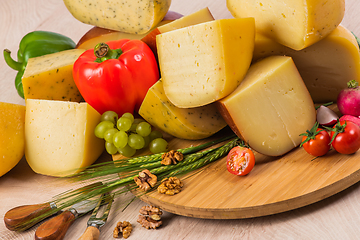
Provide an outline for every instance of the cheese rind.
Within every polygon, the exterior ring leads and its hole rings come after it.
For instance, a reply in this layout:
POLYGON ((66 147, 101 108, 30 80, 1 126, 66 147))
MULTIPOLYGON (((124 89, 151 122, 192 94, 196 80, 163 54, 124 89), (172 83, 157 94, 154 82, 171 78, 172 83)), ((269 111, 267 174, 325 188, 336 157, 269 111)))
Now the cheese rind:
POLYGON ((64 0, 65 5, 71 14, 78 20, 84 23, 96 26, 128 33, 141 34, 148 32, 154 27, 163 19, 170 7, 171 0, 160 0, 156 1, 152 0, 132 1, 128 0, 111 0, 107 1, 91 0, 64 0))
POLYGON ((72 49, 29 59, 22 79, 25 99, 37 99, 58 100, 78 102, 83 99, 73 79, 72 71, 73 65, 76 60, 85 50, 81 49, 72 49))
MULTIPOLYGON (((85 33, 77 43, 76 48, 81 49, 93 49, 98 43, 111 41, 123 39, 131 39, 129 40, 137 39, 141 40, 150 33, 138 34, 126 33, 124 32, 98 27, 95 26, 85 33)), ((182 15, 176 12, 172 11, 168 11, 163 20, 155 27, 161 26, 181 17, 182 15)))
POLYGON ((206 138, 214 134, 219 131, 227 125, 214 104, 193 108, 186 109, 184 108, 178 108, 169 101, 164 93, 162 80, 161 79, 150 88, 139 110, 139 114, 148 122, 152 125, 173 136, 179 138, 193 140, 206 138))
POLYGON ((1 131, 0 140, 0 176, 2 176, 15 167, 22 158, 24 156, 25 144, 24 126, 25 122, 25 106, 21 105, 2 102, 0 102, 0 133, 1 131))
POLYGON ((157 58, 157 56, 156 35, 174 30, 206 22, 211 21, 215 20, 214 19, 211 13, 208 8, 205 8, 198 11, 188 15, 182 17, 171 22, 159 26, 144 36, 141 40, 147 44, 151 49, 157 58))
POLYGON ((302 137, 299 135, 312 127, 316 120, 315 108, 309 93, 298 72, 291 58, 283 56, 272 56, 261 61, 251 66, 245 78, 238 88, 228 96, 218 102, 218 108, 222 115, 234 132, 246 142, 256 151, 265 155, 277 156, 283 155, 300 144, 302 137))
POLYGON ((286 46, 296 50, 300 50, 317 42, 325 37, 329 34, 339 25, 343 18, 345 11, 345 0, 303 0, 281 1, 275 0, 259 1, 237 0, 227 0, 227 8, 234 17, 244 18, 245 17, 254 17, 256 20, 256 30, 266 36, 286 46))
POLYGON ((165 93, 169 100, 176 106, 182 108, 187 108, 203 106, 216 101, 226 96, 230 93, 240 84, 248 69, 252 58, 255 33, 255 22, 253 18, 246 18, 242 19, 224 19, 207 22, 157 35, 156 39, 159 59, 159 64, 165 93))
POLYGON ((80 103, 63 101, 28 99, 26 101, 25 130, 25 157, 30 167, 37 173, 52 176, 63 176, 81 171, 81 168, 89 166, 100 156, 104 149, 104 144, 103 140, 96 137, 93 130, 100 121, 101 115, 85 102, 80 103))
POLYGON ((360 63, 359 46, 353 34, 344 27, 340 25, 324 39, 302 50, 298 51, 292 49, 284 46, 260 34, 256 34, 253 60, 254 62, 272 55, 284 55, 292 57, 294 62, 312 97, 313 101, 317 103, 336 102, 337 97, 341 90, 347 87, 347 82, 353 79, 360 82, 360 63))

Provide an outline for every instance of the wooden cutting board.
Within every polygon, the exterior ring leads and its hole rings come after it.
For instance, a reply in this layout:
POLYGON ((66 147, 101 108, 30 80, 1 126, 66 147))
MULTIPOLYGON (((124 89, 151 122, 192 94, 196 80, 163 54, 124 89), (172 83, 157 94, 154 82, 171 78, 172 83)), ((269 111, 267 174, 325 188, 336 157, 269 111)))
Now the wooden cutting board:
MULTIPOLYGON (((197 218, 216 219, 235 219, 248 218, 269 215, 283 212, 302 207, 329 197, 351 186, 360 180, 360 151, 350 155, 343 155, 331 150, 327 155, 316 158, 310 155, 302 148, 297 148, 281 157, 273 157, 265 156, 255 152, 256 164, 248 176, 236 176, 229 173, 226 168, 226 157, 204 167, 202 171, 195 174, 191 173, 182 178, 185 185, 179 194, 172 196, 165 195, 154 192, 140 196, 141 200, 149 204, 158 206, 164 210, 175 214, 197 218)), ((169 149, 177 149, 199 144, 207 141, 189 141, 173 138, 169 140, 169 149)), ((120 159, 121 155, 114 155, 113 160, 120 159)))

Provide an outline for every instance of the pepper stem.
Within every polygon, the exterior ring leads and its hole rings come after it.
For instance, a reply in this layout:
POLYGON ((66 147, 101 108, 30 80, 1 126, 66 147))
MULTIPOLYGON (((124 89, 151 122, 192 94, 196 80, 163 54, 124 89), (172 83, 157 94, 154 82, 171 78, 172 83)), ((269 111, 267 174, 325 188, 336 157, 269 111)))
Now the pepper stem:
POLYGON ((99 43, 95 46, 94 51, 94 55, 97 57, 95 61, 96 62, 100 63, 109 59, 118 59, 121 54, 122 54, 122 50, 120 48, 118 49, 112 49, 105 43, 99 43))
POLYGON ((23 64, 12 59, 11 56, 11 51, 7 49, 4 49, 3 53, 5 61, 8 65, 10 67, 15 70, 19 71, 22 70, 23 66, 23 64))

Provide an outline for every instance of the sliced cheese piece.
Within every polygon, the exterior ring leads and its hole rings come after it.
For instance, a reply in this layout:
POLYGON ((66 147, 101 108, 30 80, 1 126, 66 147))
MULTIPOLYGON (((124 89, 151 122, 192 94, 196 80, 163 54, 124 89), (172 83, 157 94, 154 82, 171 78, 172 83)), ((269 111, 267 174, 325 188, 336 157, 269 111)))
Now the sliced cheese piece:
POLYGON ((78 102, 83 99, 79 92, 73 79, 72 71, 73 65, 76 60, 85 50, 81 49, 72 49, 29 59, 22 79, 25 99, 40 99, 55 100, 74 101, 78 102))
POLYGON ((100 156, 104 149, 104 144, 103 140, 96 137, 93 130, 100 121, 100 114, 85 102, 81 103, 62 101, 27 99, 26 104, 25 127, 25 157, 30 167, 37 173, 52 176, 63 176, 77 172, 90 165, 100 156))
POLYGON ((228 95, 240 84, 248 69, 252 58, 255 33, 254 29, 255 25, 253 18, 246 18, 242 19, 226 19, 216 20, 187 27, 157 35, 156 39, 159 59, 159 64, 165 93, 171 102, 177 107, 184 108, 198 107, 212 103, 228 95))
POLYGON ((168 32, 174 30, 202 23, 215 20, 211 13, 209 9, 207 7, 188 15, 184 16, 183 17, 158 27, 159 32, 162 33, 168 32))
POLYGON ((145 98, 139 110, 139 114, 148 122, 152 125, 175 137, 185 139, 195 140, 196 139, 202 139, 210 136, 219 131, 227 125, 214 104, 193 108, 185 109, 187 108, 179 108, 173 105, 167 98, 164 92, 162 80, 161 79, 151 87, 147 93, 145 98))
POLYGON ((343 18, 345 11, 345 0, 302 0, 282 1, 274 0, 260 1, 238 0, 227 0, 227 8, 234 17, 244 18, 245 17, 254 17, 256 20, 256 30, 268 37, 286 46, 296 50, 300 50, 317 42, 325 37, 329 34, 339 25, 343 18))
POLYGON ((300 144, 302 137, 299 135, 312 127, 316 120, 315 108, 309 93, 299 74, 291 57, 281 56, 272 56, 256 63, 251 66, 245 78, 238 88, 228 96, 218 102, 218 107, 222 115, 234 132, 252 147, 256 151, 265 155, 276 156, 283 155, 300 144))
POLYGON ((75 18, 83 23, 96 26, 128 33, 141 34, 148 32, 154 27, 163 19, 170 7, 171 0, 160 0, 156 1, 150 0, 135 1, 125 0, 111 0, 107 1, 91 0, 64 0, 65 5, 69 11, 75 18))
POLYGON ((205 8, 198 11, 188 15, 182 17, 178 19, 158 27, 153 30, 141 39, 144 42, 150 47, 156 56, 157 56, 156 38, 156 35, 174 30, 206 22, 215 20, 208 8, 205 8))
POLYGON ((22 158, 24 156, 25 144, 24 126, 25 122, 25 106, 21 105, 2 102, 0 102, 0 133, 1 131, 0 140, 0 176, 2 176, 15 167, 22 158))
POLYGON ((291 56, 312 97, 313 101, 317 103, 332 102, 336 102, 339 92, 343 89, 347 87, 347 82, 353 79, 360 82, 360 65, 359 46, 353 34, 344 27, 340 25, 324 39, 302 50, 298 51, 292 49, 284 46, 261 34, 256 34, 253 60, 254 62, 266 57, 274 55, 282 55, 291 56))

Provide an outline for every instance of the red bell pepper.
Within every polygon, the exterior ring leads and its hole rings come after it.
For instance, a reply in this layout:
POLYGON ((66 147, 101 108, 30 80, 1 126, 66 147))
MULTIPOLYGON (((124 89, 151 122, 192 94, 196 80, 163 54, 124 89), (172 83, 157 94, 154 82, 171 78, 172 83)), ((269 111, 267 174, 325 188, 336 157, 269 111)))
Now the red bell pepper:
POLYGON ((159 78, 159 69, 154 55, 150 48, 143 42, 139 40, 135 40, 121 39, 123 40, 113 41, 98 44, 94 49, 85 51, 75 62, 73 66, 73 77, 76 85, 85 101, 101 114, 109 110, 114 111, 120 116, 126 112, 132 113, 137 112, 148 90, 159 78))

